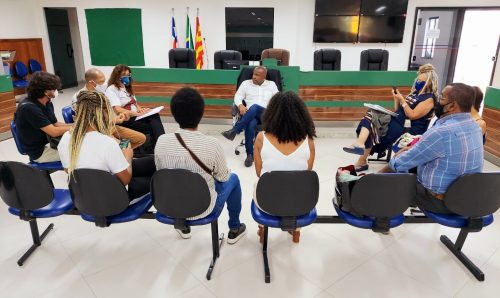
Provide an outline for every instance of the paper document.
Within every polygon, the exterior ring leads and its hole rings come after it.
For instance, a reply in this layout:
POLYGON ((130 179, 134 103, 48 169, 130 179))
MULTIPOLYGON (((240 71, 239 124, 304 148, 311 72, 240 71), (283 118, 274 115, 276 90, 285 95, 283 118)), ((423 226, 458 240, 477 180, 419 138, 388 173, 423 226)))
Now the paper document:
POLYGON ((390 115, 394 117, 398 117, 398 114, 391 111, 379 105, 374 104, 364 103, 364 106, 377 111, 390 115))
POLYGON ((146 113, 142 115, 136 117, 136 121, 137 121, 150 116, 159 113, 164 107, 165 106, 161 106, 154 108, 150 110, 146 113))

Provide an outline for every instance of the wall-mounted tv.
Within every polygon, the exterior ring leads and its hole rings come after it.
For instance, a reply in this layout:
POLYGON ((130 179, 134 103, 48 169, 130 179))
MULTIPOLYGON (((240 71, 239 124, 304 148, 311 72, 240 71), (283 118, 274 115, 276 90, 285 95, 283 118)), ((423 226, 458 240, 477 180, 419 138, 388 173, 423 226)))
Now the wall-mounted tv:
POLYGON ((379 42, 390 43, 400 43, 402 42, 405 24, 405 16, 361 16, 360 19, 359 34, 358 41, 361 43, 375 43, 379 42))
POLYGON ((358 28, 359 16, 318 16, 315 18, 314 29, 314 34, 313 38, 314 42, 326 43, 335 42, 352 43, 357 41, 358 28))
POLYGON ((360 6, 361 0, 316 0, 315 13, 317 16, 330 15, 360 15, 360 6))
POLYGON ((361 4, 360 15, 378 15, 393 16, 406 15, 408 3, 408 0, 362 0, 361 4))

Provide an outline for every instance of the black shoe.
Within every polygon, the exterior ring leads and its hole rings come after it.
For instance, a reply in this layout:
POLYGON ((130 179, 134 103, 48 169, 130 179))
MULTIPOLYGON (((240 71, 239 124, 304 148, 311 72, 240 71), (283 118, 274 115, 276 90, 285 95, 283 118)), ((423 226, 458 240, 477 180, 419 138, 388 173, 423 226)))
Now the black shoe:
POLYGON ((227 241, 228 244, 234 244, 242 237, 246 234, 246 227, 244 223, 241 223, 239 228, 234 230, 232 229, 229 230, 227 241))
POLYGON ((247 167, 251 167, 253 163, 254 159, 253 156, 253 154, 247 154, 247 156, 244 162, 244 165, 247 167))
POLYGON ((224 137, 232 141, 233 141, 236 136, 237 132, 232 129, 225 131, 221 133, 224 137))
POLYGON ((176 230, 183 239, 187 239, 191 238, 191 230, 189 226, 187 228, 183 230, 177 229, 176 230))

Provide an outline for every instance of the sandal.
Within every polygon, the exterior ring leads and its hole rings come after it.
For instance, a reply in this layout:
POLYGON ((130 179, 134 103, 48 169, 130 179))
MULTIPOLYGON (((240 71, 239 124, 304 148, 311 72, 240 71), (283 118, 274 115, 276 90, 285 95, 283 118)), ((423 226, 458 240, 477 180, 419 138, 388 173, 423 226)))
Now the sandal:
POLYGON ((356 172, 360 172, 368 170, 369 166, 368 164, 364 164, 366 165, 362 165, 356 166, 355 164, 355 170, 356 172))
POLYGON ((352 145, 348 147, 343 147, 343 151, 347 152, 348 153, 359 155, 363 155, 365 151, 365 148, 363 147, 359 147, 352 145))

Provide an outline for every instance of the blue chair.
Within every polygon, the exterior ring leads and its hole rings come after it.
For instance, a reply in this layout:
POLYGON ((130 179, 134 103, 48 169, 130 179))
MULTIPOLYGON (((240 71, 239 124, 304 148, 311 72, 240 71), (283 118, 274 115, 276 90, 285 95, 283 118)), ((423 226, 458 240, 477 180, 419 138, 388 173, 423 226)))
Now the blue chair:
POLYGON ((99 227, 107 227, 113 224, 133 221, 146 215, 151 207, 152 203, 149 194, 145 196, 136 203, 129 205, 129 196, 125 187, 117 177, 106 171, 91 169, 75 169, 70 177, 69 187, 75 207, 81 212, 81 217, 86 221, 92 222, 99 227))
POLYGON ((19 162, 9 161, 0 161, 0 195, 3 201, 10 207, 9 212, 14 215, 19 216, 20 220, 28 221, 30 225, 33 240, 33 244, 25 254, 18 260, 17 265, 22 266, 26 259, 39 247, 46 236, 53 229, 54 224, 50 224, 40 236, 37 223, 36 218, 46 218, 58 216, 66 213, 74 209, 68 189, 55 189, 49 176, 48 172, 40 170, 19 162))
POLYGON ((74 122, 73 115, 74 117, 74 112, 71 106, 66 106, 62 108, 62 115, 65 122, 65 123, 69 124, 74 122))
POLYGON ((284 231, 295 231, 297 228, 306 226, 311 224, 315 221, 317 216, 315 208, 319 195, 319 180, 316 172, 312 171, 278 171, 265 173, 261 176, 257 185, 256 194, 256 198, 258 206, 253 201, 251 207, 252 216, 256 222, 264 226, 263 233, 263 255, 265 279, 265 283, 270 283, 271 278, 267 254, 268 232, 269 227, 276 228, 280 228, 284 231))
POLYGON ((402 224, 405 218, 403 214, 405 210, 407 210, 416 194, 416 176, 412 174, 400 173, 396 174, 369 174, 354 182, 350 193, 345 191, 340 193, 338 184, 336 189, 337 201, 334 201, 334 206, 337 213, 342 220, 355 227, 366 229, 371 229, 376 232, 387 232, 392 228, 396 227, 402 224), (349 200, 351 210, 348 211, 342 204, 347 204, 345 200, 349 200))
POLYGON ((13 84, 14 88, 25 88, 28 86, 28 82, 26 78, 28 74, 28 69, 25 64, 19 61, 18 61, 14 63, 14 68, 16 75, 18 78, 18 80, 14 81, 13 80, 13 84))
MULTIPOLYGON (((55 171, 64 170, 64 169, 60 161, 43 163, 40 163, 33 161, 30 160, 29 165, 35 168, 46 171, 55 171)), ((22 146, 22 145, 19 139, 19 137, 17 133, 17 129, 15 121, 12 121, 10 125, 12 135, 19 153, 23 155, 28 155, 22 146)))
POLYGON ((184 230, 191 226, 211 224, 212 242, 212 259, 206 275, 207 280, 211 280, 211 275, 217 260, 220 254, 220 247, 223 243, 224 235, 218 233, 218 218, 222 212, 223 206, 215 207, 213 211, 206 217, 194 220, 186 219, 203 213, 209 207, 211 200, 210 192, 207 183, 201 175, 184 169, 162 169, 154 173, 151 182, 151 194, 154 206, 157 210, 156 219, 165 224, 173 225, 175 229, 184 230))
POLYGON ((28 63, 30 68, 31 73, 34 73, 38 71, 42 71, 42 67, 40 63, 37 60, 33 59, 29 59, 28 63))
POLYGON ((422 210, 426 216, 430 218, 439 224, 454 228, 459 228, 460 232, 455 244, 445 235, 440 236, 441 241, 479 281, 484 281, 485 277, 483 272, 462 252, 463 245, 469 232, 478 232, 493 222, 493 213, 499 209, 500 205, 500 197, 498 194, 498 185, 500 185, 500 172, 486 173, 467 174, 457 179, 449 188, 444 198, 445 207, 455 214, 440 214, 422 210))

